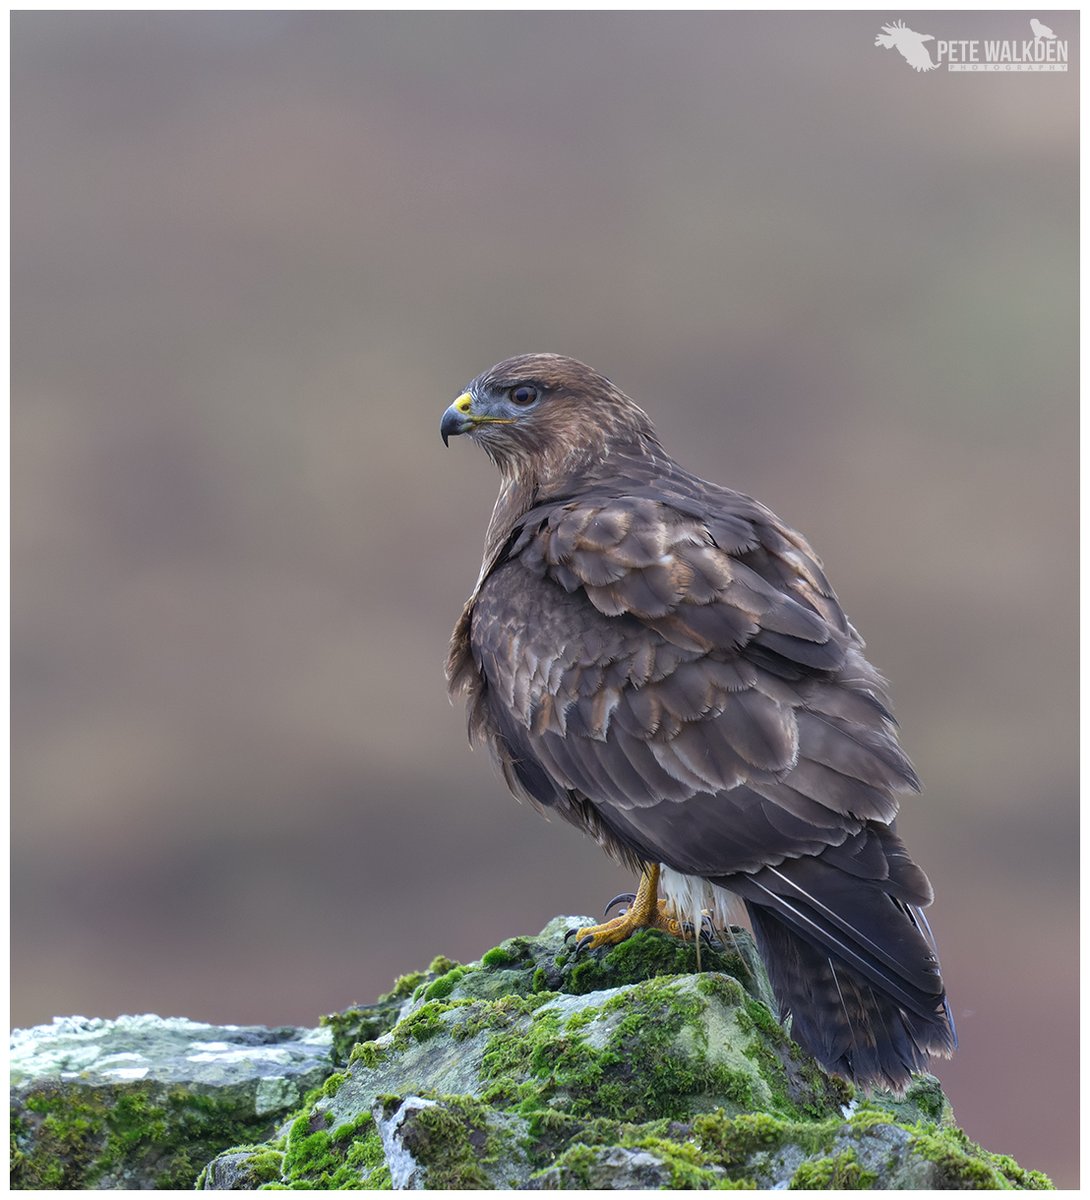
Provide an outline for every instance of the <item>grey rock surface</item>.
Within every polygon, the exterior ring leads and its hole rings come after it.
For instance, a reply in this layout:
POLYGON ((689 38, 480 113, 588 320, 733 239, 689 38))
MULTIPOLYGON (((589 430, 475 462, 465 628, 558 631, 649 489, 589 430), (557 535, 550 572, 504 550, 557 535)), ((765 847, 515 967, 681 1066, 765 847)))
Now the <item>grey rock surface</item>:
POLYGON ((190 1187, 209 1156, 247 1136, 257 1139, 272 1132, 276 1121, 297 1106, 309 1090, 320 1084, 331 1072, 331 1030, 202 1024, 186 1019, 141 1015, 108 1019, 77 1017, 57 1018, 49 1025, 13 1031, 10 1050, 14 1144, 12 1179, 14 1187, 190 1187))
POLYGON ((88 1085, 132 1082, 147 1079, 153 1072, 156 1083, 206 1087, 253 1086, 255 1114, 281 1111, 295 1103, 315 1078, 320 1082, 331 1066, 331 1030, 318 1028, 212 1025, 183 1018, 136 1015, 110 1020, 75 1016, 55 1019, 50 1025, 17 1030, 11 1034, 9 1065, 12 1086, 52 1077, 64 1081, 80 1081, 88 1085))

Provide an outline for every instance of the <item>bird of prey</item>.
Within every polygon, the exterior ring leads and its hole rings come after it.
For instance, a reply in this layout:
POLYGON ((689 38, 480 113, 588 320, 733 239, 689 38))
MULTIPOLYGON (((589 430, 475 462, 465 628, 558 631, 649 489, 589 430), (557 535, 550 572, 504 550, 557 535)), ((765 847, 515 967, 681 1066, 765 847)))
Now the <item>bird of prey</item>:
POLYGON ((883 32, 875 36, 875 45, 884 48, 895 48, 910 66, 919 71, 929 71, 937 68, 939 64, 933 61, 924 43, 935 39, 932 35, 917 33, 906 27, 903 21, 898 21, 893 24, 882 26, 883 32))
POLYGON ((1051 28, 1045 25, 1039 20, 1035 18, 1030 18, 1030 24, 1035 40, 1054 40, 1056 36, 1051 28))
POLYGON ((453 632, 447 670, 450 692, 467 696, 470 738, 490 748, 511 791, 588 832, 612 857, 642 872, 638 891, 621 917, 578 931, 578 946, 598 949, 649 925, 683 936, 707 915, 726 928, 732 895, 744 902, 783 1016, 791 1015, 793 1037, 828 1069, 864 1084, 902 1089, 932 1054, 949 1055, 955 1039, 935 951, 922 910, 932 899, 931 886, 894 829, 898 792, 918 787, 916 774, 898 743, 885 683, 872 666, 808 543, 757 500, 696 477, 666 454, 646 413, 604 376, 567 356, 536 354, 507 359, 477 377, 442 415, 441 438, 468 433, 498 466, 502 484, 488 530, 480 576, 453 632))

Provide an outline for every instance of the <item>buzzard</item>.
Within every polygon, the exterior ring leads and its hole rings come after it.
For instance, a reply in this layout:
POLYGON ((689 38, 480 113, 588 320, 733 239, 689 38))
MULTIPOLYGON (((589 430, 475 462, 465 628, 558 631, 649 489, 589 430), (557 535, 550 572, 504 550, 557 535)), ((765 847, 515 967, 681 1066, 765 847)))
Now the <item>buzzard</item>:
POLYGON ((487 452, 502 477, 478 580, 452 635, 447 672, 451 695, 465 694, 471 739, 489 746, 511 791, 588 832, 612 856, 642 873, 638 890, 623 915, 578 932, 579 947, 599 948, 649 925, 683 936, 707 915, 721 928, 729 922, 732 896, 744 903, 783 1016, 791 1015, 793 1037, 828 1069, 861 1083, 901 1089, 933 1054, 949 1055, 956 1040, 924 908, 932 899, 931 886, 894 829, 900 791, 919 788, 916 774, 897 741, 885 683, 869 662, 809 544, 758 501, 697 477, 666 454, 647 415, 608 379, 573 359, 548 353, 507 359, 476 378, 442 415, 441 438, 467 434, 487 452))

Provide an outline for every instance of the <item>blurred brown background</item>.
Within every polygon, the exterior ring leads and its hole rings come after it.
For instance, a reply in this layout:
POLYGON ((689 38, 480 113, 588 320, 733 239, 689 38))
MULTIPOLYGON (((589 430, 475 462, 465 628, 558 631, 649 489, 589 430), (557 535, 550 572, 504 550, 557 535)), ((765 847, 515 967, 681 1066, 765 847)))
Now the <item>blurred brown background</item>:
MULTIPOLYGON (((439 952, 466 959, 561 912, 592 913, 628 880, 589 841, 511 801, 446 699, 442 668, 449 630, 474 580, 496 478, 471 444, 440 445, 439 414, 472 376, 506 354, 543 349, 573 354, 606 372, 651 412, 669 449, 700 473, 758 495, 809 536, 893 688, 905 739, 927 788, 908 802, 901 829, 937 887, 933 914, 963 1047, 939 1072, 969 1134, 1072 1187, 1076 1180, 1076 482, 1077 16, 1034 11, 1072 46, 1070 74, 919 75, 873 39, 890 14, 15 13, 13 28, 13 1022, 148 1011, 232 1022, 299 1023, 377 993, 439 952)), ((1029 12, 900 14, 935 37, 1027 37, 1029 12)))

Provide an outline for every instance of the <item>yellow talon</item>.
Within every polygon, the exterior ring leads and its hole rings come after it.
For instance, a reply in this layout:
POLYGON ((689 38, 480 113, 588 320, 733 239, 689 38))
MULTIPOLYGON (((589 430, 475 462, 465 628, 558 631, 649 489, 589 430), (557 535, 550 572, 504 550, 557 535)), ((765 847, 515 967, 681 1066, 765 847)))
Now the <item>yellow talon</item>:
POLYGON ((636 895, 627 911, 620 916, 601 924, 580 929, 574 934, 577 948, 597 949, 601 947, 621 943, 641 928, 655 928, 682 938, 684 933, 681 923, 668 913, 665 900, 657 898, 657 887, 660 870, 658 863, 644 868, 636 895))

